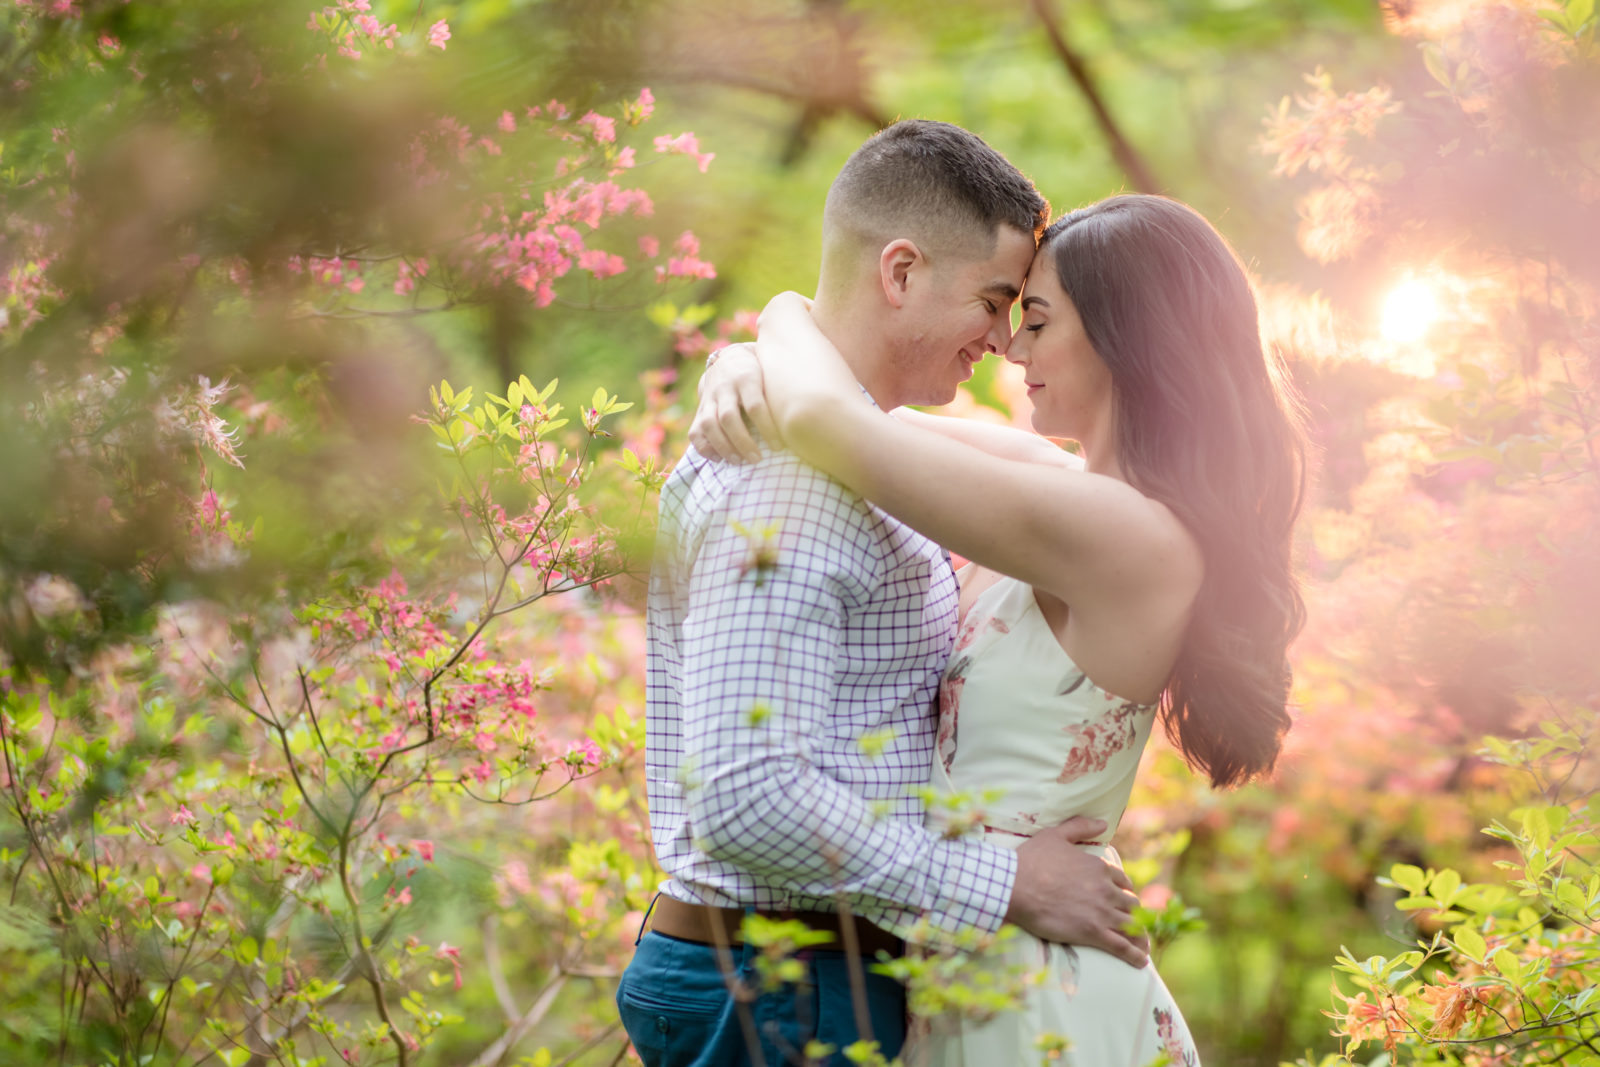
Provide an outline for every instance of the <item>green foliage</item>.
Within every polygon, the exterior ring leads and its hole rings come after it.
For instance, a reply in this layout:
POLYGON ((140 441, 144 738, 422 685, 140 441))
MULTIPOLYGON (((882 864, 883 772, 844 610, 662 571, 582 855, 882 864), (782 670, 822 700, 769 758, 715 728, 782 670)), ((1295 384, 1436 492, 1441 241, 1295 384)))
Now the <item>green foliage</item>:
POLYGON ((1465 882, 1454 870, 1427 871, 1405 863, 1393 866, 1389 882, 1408 893, 1396 907, 1424 915, 1434 935, 1417 943, 1417 949, 1393 957, 1377 956, 1358 961, 1345 951, 1334 968, 1358 990, 1353 996, 1335 988, 1341 1007, 1332 1014, 1352 1053, 1366 1041, 1379 1041, 1399 1062, 1469 1064, 1494 1055, 1501 1063, 1530 1064, 1563 1061, 1600 1039, 1593 1005, 1600 992, 1600 968, 1594 948, 1600 928, 1600 819, 1590 745, 1597 719, 1586 711, 1569 725, 1553 725, 1547 734, 1554 747, 1493 745, 1486 752, 1526 776, 1526 793, 1540 802, 1513 809, 1508 822, 1497 821, 1484 831, 1511 846, 1516 857, 1496 862, 1503 876, 1492 882, 1465 882))

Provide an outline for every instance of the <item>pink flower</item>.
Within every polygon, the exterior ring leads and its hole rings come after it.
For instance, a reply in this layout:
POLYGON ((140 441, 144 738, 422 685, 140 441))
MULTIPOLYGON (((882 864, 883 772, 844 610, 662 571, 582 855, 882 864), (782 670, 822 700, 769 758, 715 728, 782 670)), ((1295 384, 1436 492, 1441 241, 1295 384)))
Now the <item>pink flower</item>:
POLYGON ((626 263, 620 256, 597 249, 591 249, 579 254, 579 267, 592 272, 597 279, 609 278, 626 270, 626 263))
POLYGON ((648 258, 653 258, 659 255, 659 242, 656 237, 649 235, 639 236, 638 243, 641 254, 648 258))
POLYGON ((1139 893, 1140 905, 1158 911, 1165 908, 1173 895, 1171 887, 1158 883, 1151 883, 1143 888, 1139 893))
POLYGON ((170 824, 175 825, 192 825, 198 821, 193 813, 188 809, 186 805, 181 804, 169 817, 170 824))
POLYGON ((446 942, 441 942, 435 954, 436 958, 450 961, 455 971, 455 989, 460 990, 462 983, 460 947, 451 946, 446 942))
POLYGON ((503 870, 503 876, 508 886, 518 893, 525 894, 532 892, 533 886, 527 865, 524 861, 511 861, 506 864, 503 870))
POLYGON ((611 143, 615 141, 615 119, 603 116, 591 110, 578 120, 578 125, 589 127, 595 140, 602 143, 611 143))
POLYGON ((205 528, 212 529, 216 528, 220 511, 219 500, 215 491, 208 489, 203 495, 200 502, 201 523, 205 528))
POLYGON ((600 765, 603 759, 600 750, 593 740, 586 740, 574 743, 568 750, 564 757, 564 761, 571 767, 575 769, 580 769, 587 766, 592 767, 600 765))
POLYGON ((700 171, 704 173, 715 156, 714 153, 701 153, 696 135, 691 132, 684 132, 675 137, 664 135, 656 137, 653 143, 658 152, 664 153, 690 155, 695 158, 700 171))
POLYGON ((503 132, 510 133, 516 131, 516 119, 512 112, 508 110, 503 112, 498 122, 498 128, 503 132))
POLYGON ((429 30, 427 43, 442 50, 446 48, 445 42, 451 38, 451 33, 446 20, 439 20, 432 25, 429 30))
POLYGON ((431 840, 415 839, 411 841, 412 847, 421 858, 426 862, 433 862, 434 858, 434 844, 431 840))
POLYGON ((631 145, 620 150, 614 162, 612 173, 631 168, 636 165, 636 151, 631 145))
POLYGON ((670 277, 678 277, 708 279, 715 279, 716 273, 714 265, 694 257, 671 257, 666 267, 657 267, 657 280, 662 281, 670 277))
POLYGON ((642 88, 635 104, 636 121, 641 122, 649 118, 653 112, 655 100, 649 87, 642 88))

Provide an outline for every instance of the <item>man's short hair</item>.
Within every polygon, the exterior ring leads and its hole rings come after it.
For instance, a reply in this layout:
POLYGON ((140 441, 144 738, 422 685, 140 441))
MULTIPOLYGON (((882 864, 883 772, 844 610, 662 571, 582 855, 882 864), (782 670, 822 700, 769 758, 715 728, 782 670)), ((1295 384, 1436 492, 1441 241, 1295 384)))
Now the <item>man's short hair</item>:
POLYGON ((1049 203, 1011 163, 972 132, 944 122, 916 119, 900 121, 876 133, 851 155, 830 188, 824 211, 824 232, 878 248, 899 237, 913 240, 929 255, 952 250, 978 259, 989 256, 1001 225, 1038 237, 1048 220, 1049 203))

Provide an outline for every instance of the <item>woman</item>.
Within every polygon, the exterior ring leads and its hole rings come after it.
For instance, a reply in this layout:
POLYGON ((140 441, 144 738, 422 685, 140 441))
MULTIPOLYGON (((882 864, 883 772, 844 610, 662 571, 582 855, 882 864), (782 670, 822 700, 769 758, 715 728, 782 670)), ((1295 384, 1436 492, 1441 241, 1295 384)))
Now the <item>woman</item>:
MULTIPOLYGON (((1078 441, 1082 462, 1038 438, 905 411, 887 415, 860 400, 860 388, 794 293, 777 297, 763 315, 756 354, 731 352, 704 389, 725 405, 758 366, 772 423, 785 446, 901 520, 974 562, 960 572, 962 623, 942 687, 934 786, 947 792, 1004 789, 1000 803, 986 807, 984 830, 997 842, 1021 842, 1036 828, 1084 814, 1118 824, 1152 723, 1159 717, 1188 762, 1222 787, 1271 770, 1288 726, 1286 649, 1304 619, 1289 553, 1305 467, 1297 422, 1281 366, 1262 349, 1253 294, 1242 267, 1223 239, 1193 210, 1162 197, 1117 196, 1068 215, 1046 229, 1022 297, 1022 323, 1004 356, 1023 368, 1038 434, 1078 441)), ((1162 1052, 1188 1067, 1199 1063, 1181 1015, 1152 967, 1137 971, 1106 953, 1020 937, 1010 942, 1008 961, 1047 969, 1022 1009, 986 1022, 935 1029, 919 1054, 938 1064, 1012 1063, 1036 1057, 1041 1037, 1065 1036, 1078 1065, 1143 1065, 1162 1052)), ((701 416, 696 439, 725 454, 739 448, 701 416)))

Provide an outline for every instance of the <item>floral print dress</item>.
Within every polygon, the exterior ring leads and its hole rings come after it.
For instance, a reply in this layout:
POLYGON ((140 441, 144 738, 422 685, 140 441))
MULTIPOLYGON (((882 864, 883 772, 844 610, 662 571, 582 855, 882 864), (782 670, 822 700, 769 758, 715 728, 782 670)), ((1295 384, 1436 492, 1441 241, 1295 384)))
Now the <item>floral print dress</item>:
MULTIPOLYGON (((1004 577, 978 597, 964 620, 941 687, 938 739, 932 777, 935 791, 979 797, 999 791, 1000 799, 982 804, 981 828, 990 842, 1013 849, 1040 827, 1055 825, 1077 814, 1098 818, 1115 829, 1127 804, 1137 767, 1155 717, 1156 707, 1122 699, 1092 683, 1067 655, 1039 609, 1031 585, 1004 577)), ((1200 1067, 1184 1018, 1152 964, 1139 971, 1095 948, 1048 944, 1021 933, 974 961, 974 966, 1033 975, 1021 1009, 981 1020, 918 1019, 905 1062, 933 1067, 982 1067, 1039 1062, 1046 1049, 1066 1047, 1056 1063, 1078 1067, 1143 1067, 1165 1054, 1173 1067, 1200 1067)), ((1115 863, 1109 839, 1089 847, 1115 863)), ((936 804, 929 821, 939 828, 946 818, 936 804)))

